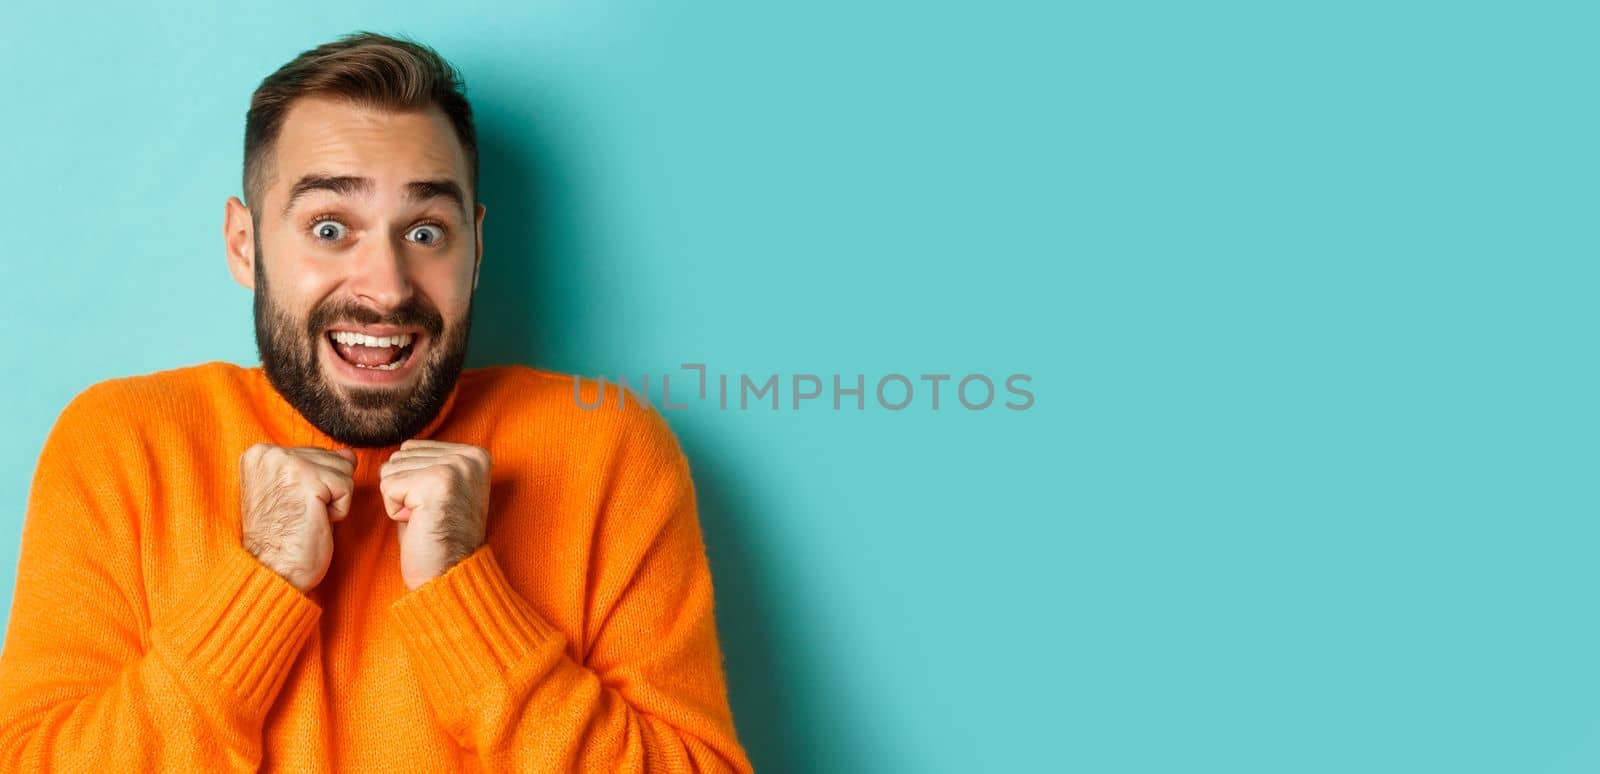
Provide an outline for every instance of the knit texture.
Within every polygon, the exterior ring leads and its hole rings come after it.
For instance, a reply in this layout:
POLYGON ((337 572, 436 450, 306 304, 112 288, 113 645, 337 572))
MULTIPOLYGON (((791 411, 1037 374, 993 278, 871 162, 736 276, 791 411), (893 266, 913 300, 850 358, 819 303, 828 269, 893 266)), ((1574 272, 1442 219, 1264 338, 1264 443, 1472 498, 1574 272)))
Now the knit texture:
POLYGON ((261 369, 216 362, 96 384, 72 399, 47 437, 28 501, 12 608, 0 664, 0 771, 459 771, 750 772, 751 766, 736 738, 713 616, 713 591, 687 462, 660 414, 609 386, 603 407, 591 410, 603 385, 566 376, 515 366, 466 370, 439 414, 417 437, 482 446, 493 457, 487 543, 447 572, 412 591, 402 581, 395 524, 386 516, 377 487, 379 468, 398 447, 358 449, 352 510, 333 530, 335 554, 323 582, 304 595, 241 548, 239 458, 252 443, 339 448, 273 390, 261 369))

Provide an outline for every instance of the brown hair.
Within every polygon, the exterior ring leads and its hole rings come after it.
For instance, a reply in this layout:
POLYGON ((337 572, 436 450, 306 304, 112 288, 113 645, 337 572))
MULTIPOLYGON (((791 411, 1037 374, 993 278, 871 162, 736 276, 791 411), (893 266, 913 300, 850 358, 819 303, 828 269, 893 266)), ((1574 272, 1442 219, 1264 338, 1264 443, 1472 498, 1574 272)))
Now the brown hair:
POLYGON ((477 199, 478 157, 473 119, 463 80, 450 64, 430 48, 414 41, 368 32, 357 32, 304 52, 264 79, 252 95, 245 131, 243 190, 253 211, 264 192, 271 149, 293 100, 310 95, 346 98, 362 105, 401 111, 419 110, 436 105, 452 124, 468 161, 472 198, 477 199))

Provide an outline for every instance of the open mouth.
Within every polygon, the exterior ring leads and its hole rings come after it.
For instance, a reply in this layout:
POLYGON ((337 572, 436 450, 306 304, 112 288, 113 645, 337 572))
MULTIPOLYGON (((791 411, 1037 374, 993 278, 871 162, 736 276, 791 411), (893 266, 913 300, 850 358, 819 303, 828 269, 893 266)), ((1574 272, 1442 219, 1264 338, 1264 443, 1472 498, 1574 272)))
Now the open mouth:
POLYGON ((420 336, 413 333, 402 333, 386 336, 374 336, 347 330, 330 330, 325 335, 335 354, 346 363, 357 369, 382 372, 399 370, 409 362, 420 336))

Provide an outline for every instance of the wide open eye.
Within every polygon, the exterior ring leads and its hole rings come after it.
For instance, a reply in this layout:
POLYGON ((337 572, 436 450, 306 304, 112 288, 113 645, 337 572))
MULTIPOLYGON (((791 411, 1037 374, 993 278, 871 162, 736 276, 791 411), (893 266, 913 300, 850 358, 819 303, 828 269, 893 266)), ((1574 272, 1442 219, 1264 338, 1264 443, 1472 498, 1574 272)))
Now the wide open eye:
POLYGON ((336 220, 324 219, 318 221, 312 225, 312 234, 318 239, 322 241, 335 242, 343 239, 348 233, 348 228, 336 220))
POLYGON ((443 228, 433 225, 420 225, 407 232, 406 239, 422 245, 433 245, 443 240, 444 236, 443 228))

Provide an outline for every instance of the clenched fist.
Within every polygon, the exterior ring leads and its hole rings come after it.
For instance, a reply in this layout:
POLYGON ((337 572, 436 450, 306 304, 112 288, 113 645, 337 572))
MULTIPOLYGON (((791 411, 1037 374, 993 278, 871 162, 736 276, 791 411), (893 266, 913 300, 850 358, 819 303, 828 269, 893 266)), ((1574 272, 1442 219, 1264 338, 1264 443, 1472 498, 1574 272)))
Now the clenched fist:
POLYGON ((402 577, 411 590, 438 576, 476 550, 484 543, 490 490, 490 457, 487 451, 475 446, 431 440, 408 440, 380 468, 380 489, 388 516, 397 522, 402 577))
POLYGON ((303 593, 316 586, 325 576, 333 551, 330 522, 342 520, 349 512, 353 493, 354 453, 348 449, 333 451, 312 447, 283 447, 260 443, 249 448, 240 457, 241 507, 244 549, 303 593))

